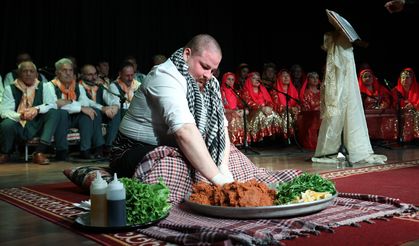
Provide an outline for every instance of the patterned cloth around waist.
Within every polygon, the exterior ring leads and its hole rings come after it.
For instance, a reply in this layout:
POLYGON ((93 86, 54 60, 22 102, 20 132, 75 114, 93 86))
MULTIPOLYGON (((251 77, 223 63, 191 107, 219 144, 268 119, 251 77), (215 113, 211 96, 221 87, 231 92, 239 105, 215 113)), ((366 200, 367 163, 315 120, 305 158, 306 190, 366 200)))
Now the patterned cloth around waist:
MULTIPOLYGON (((145 156, 137 167, 134 176, 143 182, 148 183, 157 183, 159 179, 163 180, 170 190, 170 200, 173 205, 180 203, 187 194, 192 191, 192 184, 199 181, 210 182, 198 172, 195 171, 177 148, 165 146, 159 146, 145 156)), ((288 181, 301 174, 301 170, 293 169, 277 170, 275 171, 257 167, 241 152, 232 144, 230 148, 229 164, 229 168, 235 180, 244 181, 255 179, 261 182, 270 183, 279 183, 288 181)))

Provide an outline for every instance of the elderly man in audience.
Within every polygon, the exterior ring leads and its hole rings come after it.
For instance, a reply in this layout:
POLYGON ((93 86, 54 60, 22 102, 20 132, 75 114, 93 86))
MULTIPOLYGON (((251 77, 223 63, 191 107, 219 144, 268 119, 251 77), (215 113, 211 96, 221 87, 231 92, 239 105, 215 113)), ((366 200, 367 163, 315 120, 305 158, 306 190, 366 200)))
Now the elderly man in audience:
POLYGON ((119 107, 119 98, 108 91, 108 89, 98 82, 98 78, 95 67, 91 64, 87 64, 82 67, 81 72, 81 79, 79 82, 83 87, 87 93, 87 96, 89 100, 89 106, 96 109, 100 110, 103 114, 96 116, 101 118, 103 123, 107 123, 106 128, 105 146, 103 150, 105 155, 106 154, 110 153, 112 143, 116 136, 120 122, 121 118, 119 107))
MULTIPOLYGON (((14 82, 18 76, 17 71, 17 69, 14 69, 6 74, 5 79, 4 77, 3 85, 6 86, 14 83, 14 82)), ((17 66, 23 62, 28 61, 32 61, 32 58, 29 53, 23 52, 21 53, 19 53, 16 57, 16 66, 17 66)), ((37 78, 42 82, 46 82, 48 81, 44 75, 40 73, 38 73, 37 78)))
POLYGON ((64 117, 63 125, 66 129, 73 128, 78 128, 80 133, 80 158, 87 159, 102 158, 102 149, 104 144, 104 140, 101 129, 101 112, 97 109, 91 107, 85 90, 83 86, 75 82, 74 77, 73 62, 67 58, 62 58, 55 63, 56 74, 56 78, 49 83, 48 83, 52 90, 54 91, 57 98, 57 107, 62 110, 64 117))
POLYGON ((67 152, 67 146, 65 142, 66 129, 60 127, 63 123, 57 109, 56 111, 55 96, 52 90, 46 83, 42 83, 37 79, 38 75, 35 64, 30 61, 26 61, 19 64, 17 72, 18 76, 14 83, 5 87, 3 98, 0 108, 0 112, 2 120, 0 127, 0 138, 1 146, 0 163, 4 163, 8 161, 14 146, 15 140, 20 139, 24 141, 31 139, 38 135, 40 138, 40 143, 33 154, 33 162, 40 165, 48 164, 49 160, 45 154, 49 149, 53 135, 55 138, 57 155, 62 152, 67 152))

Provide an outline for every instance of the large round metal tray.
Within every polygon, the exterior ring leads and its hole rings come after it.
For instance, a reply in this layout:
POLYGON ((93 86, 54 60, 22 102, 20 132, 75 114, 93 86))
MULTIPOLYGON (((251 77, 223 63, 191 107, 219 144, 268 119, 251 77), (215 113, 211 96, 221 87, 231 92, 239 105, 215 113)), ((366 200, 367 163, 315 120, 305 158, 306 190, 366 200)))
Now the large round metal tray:
POLYGON ((253 207, 230 207, 216 206, 204 205, 193 202, 189 200, 190 193, 185 197, 185 204, 192 210, 197 213, 198 213, 213 217, 227 218, 242 219, 250 219, 273 218, 294 217, 318 212, 326 208, 332 204, 334 199, 337 197, 337 194, 333 195, 332 197, 316 201, 300 203, 285 205, 269 206, 253 207))

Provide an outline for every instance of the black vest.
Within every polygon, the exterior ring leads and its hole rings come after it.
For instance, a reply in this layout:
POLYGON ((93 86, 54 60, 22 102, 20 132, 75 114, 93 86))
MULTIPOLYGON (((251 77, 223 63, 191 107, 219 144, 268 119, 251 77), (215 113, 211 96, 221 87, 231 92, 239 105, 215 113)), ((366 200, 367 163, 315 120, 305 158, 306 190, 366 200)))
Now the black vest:
MULTIPOLYGON (((104 90, 102 86, 99 86, 97 91, 96 94, 96 100, 95 102, 101 105, 105 105, 104 104, 103 96, 104 90)), ((87 97, 90 99, 94 101, 89 93, 86 90, 87 97)))
POLYGON ((116 79, 115 81, 111 82, 115 84, 118 90, 120 95, 125 96, 125 92, 123 91, 121 87, 117 81, 116 79))
MULTIPOLYGON (((43 84, 41 83, 39 83, 37 88, 35 90, 35 96, 34 101, 32 106, 35 106, 43 104, 43 84)), ((13 96, 15 100, 15 111, 17 111, 19 105, 23 94, 21 90, 17 88, 15 84, 10 85, 10 86, 13 96)))

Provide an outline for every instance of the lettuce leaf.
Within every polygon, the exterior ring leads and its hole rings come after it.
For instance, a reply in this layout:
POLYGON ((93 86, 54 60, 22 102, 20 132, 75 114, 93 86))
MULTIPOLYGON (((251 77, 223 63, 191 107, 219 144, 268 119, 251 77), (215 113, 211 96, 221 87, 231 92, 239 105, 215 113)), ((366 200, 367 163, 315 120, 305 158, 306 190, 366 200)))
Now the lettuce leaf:
POLYGON ((126 191, 126 202, 127 220, 127 224, 132 225, 138 225, 154 221, 161 218, 167 214, 171 207, 170 203, 168 202, 170 190, 161 179, 155 184, 142 183, 135 179, 125 178, 118 179, 124 184, 126 191))

